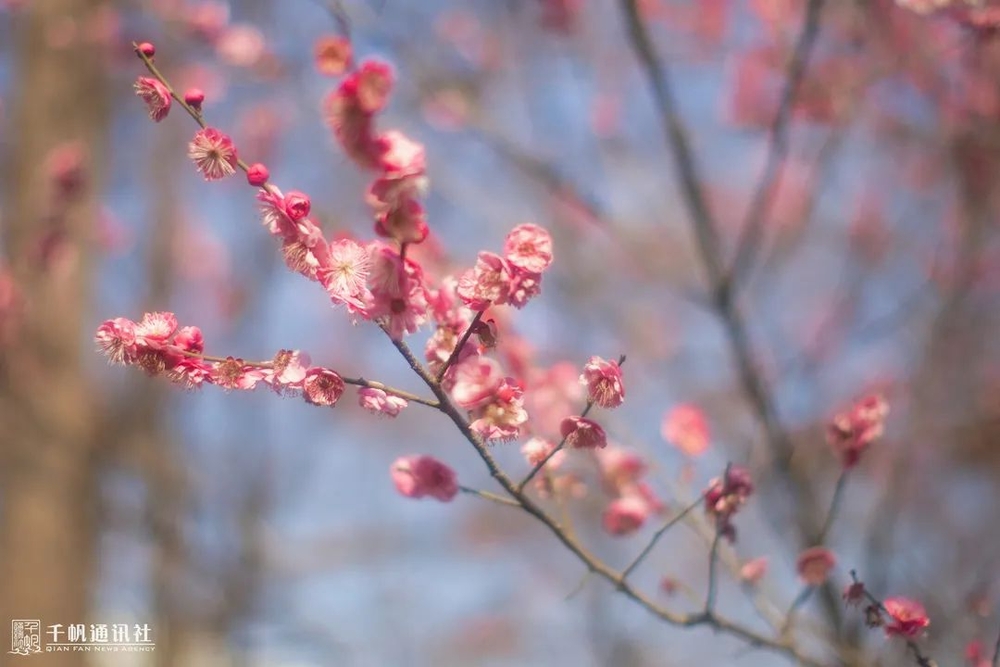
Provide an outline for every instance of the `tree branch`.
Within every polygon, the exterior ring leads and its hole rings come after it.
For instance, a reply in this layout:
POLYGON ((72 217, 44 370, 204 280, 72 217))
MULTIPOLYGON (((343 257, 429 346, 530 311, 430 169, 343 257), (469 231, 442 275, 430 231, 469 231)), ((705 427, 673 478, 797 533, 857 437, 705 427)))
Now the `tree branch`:
POLYGON ((513 480, 502 471, 481 437, 471 429, 468 421, 454 405, 441 385, 423 366, 404 342, 390 339, 392 343, 414 371, 435 395, 440 403, 439 410, 449 418, 463 436, 474 448, 494 479, 525 511, 549 529, 558 540, 592 572, 610 583, 620 592, 665 622, 678 627, 693 627, 705 625, 739 638, 753 646, 771 649, 809 667, 822 667, 822 663, 804 654, 793 644, 782 639, 771 638, 709 612, 682 614, 672 612, 658 605, 645 595, 631 586, 623 576, 593 555, 515 484, 513 480))
POLYGON ((770 132, 771 137, 769 149, 762 175, 743 221, 735 255, 728 277, 728 283, 735 286, 751 266, 762 240, 765 220, 772 202, 781 169, 788 152, 789 144, 788 138, 792 114, 798 92, 806 73, 809 58, 819 33, 820 22, 824 1, 820 0, 809 0, 801 29, 788 69, 788 73, 783 93, 770 132))

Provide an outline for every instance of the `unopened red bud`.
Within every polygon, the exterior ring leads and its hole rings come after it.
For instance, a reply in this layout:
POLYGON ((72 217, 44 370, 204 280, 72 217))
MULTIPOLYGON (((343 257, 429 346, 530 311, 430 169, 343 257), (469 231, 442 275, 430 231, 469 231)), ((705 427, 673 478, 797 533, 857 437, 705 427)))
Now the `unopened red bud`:
POLYGON ((288 193, 285 198, 285 205, 286 213, 294 222, 307 217, 311 209, 311 205, 309 197, 303 193, 297 191, 293 191, 288 193))
POLYGON ((269 172, 266 166, 260 163, 255 163, 250 166, 247 172, 247 179, 250 185, 256 187, 261 187, 269 180, 269 172))
POLYGON ((138 45, 137 50, 144 56, 151 59, 155 54, 155 47, 152 43, 148 42, 144 42, 138 45))
POLYGON ((192 88, 185 91, 184 99, 187 104, 193 108, 200 111, 202 103, 203 103, 205 96, 203 91, 197 88, 192 88))

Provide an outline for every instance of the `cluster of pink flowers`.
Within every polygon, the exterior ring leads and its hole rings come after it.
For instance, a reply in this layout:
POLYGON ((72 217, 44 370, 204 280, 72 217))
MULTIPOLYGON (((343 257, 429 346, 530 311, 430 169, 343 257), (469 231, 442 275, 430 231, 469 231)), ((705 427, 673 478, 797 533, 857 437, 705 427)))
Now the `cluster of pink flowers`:
POLYGON ((451 395, 456 404, 469 411, 472 419, 471 428, 485 440, 509 441, 519 437, 521 426, 529 419, 523 403, 523 389, 514 378, 504 376, 499 362, 489 357, 472 354, 448 370, 448 382, 451 386, 451 395))
POLYGON ((378 175, 367 191, 366 200, 373 209, 376 233, 383 237, 393 239, 402 244, 422 242, 429 234, 424 209, 419 199, 427 187, 425 152, 423 146, 394 129, 377 135, 374 125, 374 116, 385 108, 395 79, 392 69, 388 64, 374 60, 366 60, 342 80, 339 86, 324 101, 326 121, 346 153, 362 167, 376 171, 378 175))
POLYGON ((457 294, 466 306, 474 310, 484 310, 488 307, 507 304, 520 308, 540 292, 542 274, 552 262, 552 239, 545 229, 537 225, 528 223, 517 226, 506 237, 503 256, 486 251, 479 252, 475 266, 459 276, 457 294))
POLYGON ((845 469, 853 468, 859 462, 862 455, 869 446, 884 433, 884 422, 888 412, 888 406, 882 395, 870 395, 860 400, 849 410, 835 415, 827 428, 827 439, 840 459, 845 469))
MULTIPOLYGON (((202 127, 191 142, 187 153, 207 181, 227 177, 242 167, 258 193, 264 227, 280 241, 286 266, 323 286, 332 302, 358 318, 377 321, 395 341, 414 332, 430 318, 437 326, 426 347, 427 360, 457 404, 469 411, 472 429, 488 442, 517 439, 528 419, 522 382, 503 373, 499 362, 484 355, 498 340, 495 320, 481 318, 487 308, 509 304, 519 308, 540 292, 541 276, 553 260, 552 239, 546 230, 536 224, 520 224, 507 235, 502 255, 481 252, 475 266, 458 277, 444 276, 435 289, 427 284, 422 266, 405 254, 407 245, 423 242, 429 233, 420 199, 427 183, 424 147, 397 131, 375 132, 375 116, 385 108, 395 80, 392 69, 384 63, 368 59, 349 72, 352 60, 350 42, 329 40, 317 46, 317 61, 328 75, 348 72, 324 103, 326 119, 343 150, 360 166, 378 172, 365 197, 374 211, 375 233, 385 239, 364 243, 344 236, 329 242, 320 227, 310 219, 311 200, 298 190, 284 193, 269 181, 269 170, 262 164, 244 165, 230 137, 214 127, 202 127), (465 333, 476 334, 477 345, 465 333), (460 339, 469 341, 456 350, 460 339)), ((310 368, 279 355, 273 362, 251 365, 239 359, 211 360, 203 355, 199 331, 196 346, 178 332, 172 314, 154 314, 137 325, 123 318, 108 321, 98 330, 97 340, 112 360, 140 366, 190 388, 206 383, 249 390, 262 381, 285 393, 297 391, 314 404, 334 405, 344 390, 343 378, 330 369, 310 368), (143 333, 156 320, 156 338, 143 333)), ((594 358, 586 371, 594 401, 607 406, 620 404, 624 396, 617 364, 594 358)), ((169 87, 158 78, 140 77, 135 87, 154 121, 164 118, 172 105, 169 87)), ((425 482, 437 468, 418 457, 393 468, 397 477, 405 468, 410 482, 397 484, 406 495, 421 497, 425 482)), ((374 387, 360 387, 359 404, 381 415, 395 416, 407 401, 374 387)), ((574 447, 603 447, 607 439, 599 425, 583 419, 566 436, 574 447)), ((201 124, 202 91, 191 89, 183 100, 201 124)), ((145 43, 136 49, 148 64, 156 49, 145 43)))
MULTIPOLYGON (((285 396, 300 396, 309 404, 332 407, 337 404, 345 390, 345 380, 332 369, 311 365, 308 355, 299 351, 281 350, 269 362, 251 363, 235 357, 209 358, 204 355, 204 340, 201 330, 195 326, 179 327, 176 316, 169 312, 146 313, 140 322, 121 317, 106 321, 99 326, 95 339, 101 351, 114 363, 139 367, 151 375, 163 375, 172 382, 188 389, 198 388, 205 384, 213 384, 228 390, 252 390, 262 384, 285 396)), ((358 391, 359 404, 370 411, 394 417, 408 404, 402 397, 388 395, 384 390, 363 386, 358 391)))
POLYGON ((664 504, 656 495, 648 483, 643 480, 648 470, 646 462, 637 454, 617 446, 610 446, 596 453, 603 490, 612 498, 602 516, 602 525, 609 534, 617 536, 628 535, 640 529, 651 515, 661 514, 665 508, 664 504))
POLYGON ((742 467, 731 465, 727 469, 723 477, 711 479, 704 495, 706 513, 715 520, 717 533, 731 541, 735 541, 736 530, 732 523, 732 518, 744 504, 753 491, 753 485, 748 471, 742 467))
POLYGON ((1000 7, 992 0, 988 2, 981 0, 896 0, 896 5, 922 16, 942 14, 948 17, 966 29, 983 37, 994 37, 1000 29, 1000 7))

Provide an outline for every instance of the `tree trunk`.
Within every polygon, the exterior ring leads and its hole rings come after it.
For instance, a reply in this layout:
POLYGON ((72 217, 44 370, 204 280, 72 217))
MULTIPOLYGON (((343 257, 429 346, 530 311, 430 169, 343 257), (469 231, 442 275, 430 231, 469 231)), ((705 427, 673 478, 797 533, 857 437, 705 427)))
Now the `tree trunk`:
MULTIPOLYGON (((16 43, 15 83, 7 141, 9 151, 4 173, 2 242, 8 268, 22 296, 23 312, 14 332, 0 348, 0 610, 0 634, 6 635, 12 619, 40 620, 44 647, 49 625, 88 623, 95 569, 99 443, 95 437, 96 405, 86 379, 82 357, 92 347, 86 321, 92 273, 92 247, 98 216, 98 165, 102 164, 107 122, 107 95, 103 48, 93 37, 100 0, 49 0, 28 3, 12 17, 16 43)), ((50 665, 84 665, 84 653, 43 654, 24 658, 9 654, 6 636, 0 642, 3 664, 50 665)))

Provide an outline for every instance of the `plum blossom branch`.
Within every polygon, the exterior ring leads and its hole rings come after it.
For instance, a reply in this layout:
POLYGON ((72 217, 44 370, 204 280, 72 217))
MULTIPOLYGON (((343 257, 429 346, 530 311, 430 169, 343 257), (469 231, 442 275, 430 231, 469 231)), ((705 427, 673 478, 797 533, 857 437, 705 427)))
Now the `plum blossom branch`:
MULTIPOLYGON (((201 111, 193 106, 182 96, 175 91, 166 78, 159 70, 153 61, 153 58, 142 49, 139 44, 132 42, 136 55, 140 58, 147 69, 166 89, 170 95, 195 121, 202 129, 207 129, 208 126, 201 111)), ((237 158, 236 163, 239 168, 246 173, 249 173, 250 167, 242 158, 237 158)), ((270 187, 268 183, 262 187, 270 187)))
MULTIPOLYGON (((525 487, 549 461, 560 451, 565 447, 570 435, 564 434, 558 445, 548 452, 546 456, 539 461, 528 473, 517 486, 518 490, 522 491, 525 487)), ((595 404, 594 399, 589 399, 578 417, 584 420, 595 404)), ((622 354, 619 358, 618 363, 619 367, 625 363, 626 355, 622 354)))
POLYGON ((870 603, 866 610, 867 623, 873 627, 885 626, 886 635, 902 637, 919 667, 937 667, 937 663, 922 651, 914 639, 920 636, 929 623, 926 613, 920 604, 905 598, 889 598, 884 601, 873 595, 858 578, 855 570, 850 570, 852 584, 845 595, 848 602, 857 603, 865 599, 870 603))
POLYGON ((368 380, 362 377, 356 378, 342 377, 344 383, 383 391, 387 394, 399 397, 408 401, 424 405, 435 409, 439 408, 439 402, 432 399, 428 399, 406 391, 395 388, 378 381, 368 380))
MULTIPOLYGON (((489 436, 459 408, 470 406, 449 394, 438 377, 417 359, 402 338, 416 329, 423 320, 414 315, 407 321, 381 313, 371 317, 387 334, 395 347, 438 400, 422 402, 441 411, 470 443, 508 497, 457 485, 453 471, 429 457, 405 457, 393 465, 393 479, 402 493, 416 498, 429 494, 441 500, 450 500, 458 491, 522 509, 545 526, 591 572, 611 583, 618 591, 669 624, 681 627, 708 626, 739 638, 753 646, 771 649, 810 667, 818 667, 821 663, 803 654, 790 638, 767 636, 717 615, 714 610, 715 566, 721 536, 731 539, 735 532, 728 519, 749 492, 749 480, 732 482, 728 465, 724 481, 712 482, 717 494, 711 504, 706 497, 706 510, 714 516, 716 529, 710 563, 709 594, 703 612, 682 614, 663 608, 626 581, 626 573, 616 571, 588 551, 573 534, 567 523, 562 524, 524 492, 524 487, 554 454, 554 450, 518 485, 498 466, 488 447, 489 436), (436 477, 443 483, 428 493, 424 480, 436 477)), ((551 260, 551 241, 546 231, 531 225, 521 225, 508 240, 505 257, 481 252, 478 265, 460 280, 456 293, 470 310, 482 310, 482 303, 522 305, 538 291, 541 273, 551 260)), ((293 223, 308 215, 308 198, 300 194, 283 199, 278 191, 267 183, 266 168, 238 161, 230 140, 206 125, 200 111, 201 96, 177 96, 152 62, 153 48, 138 44, 135 49, 156 81, 142 77, 140 94, 150 106, 150 113, 162 117, 173 98, 202 126, 207 143, 202 152, 216 152, 213 165, 196 164, 210 181, 232 173, 235 165, 247 173, 249 183, 266 189, 258 196, 275 195, 271 208, 281 205, 266 222, 280 233, 286 218, 293 223), (217 160, 224 139, 226 153, 217 160)), ((306 363, 278 364, 277 359, 269 366, 253 367, 238 359, 227 358, 216 362, 221 368, 194 368, 200 373, 227 388, 252 388, 258 381, 303 391, 308 402, 334 406, 347 383, 387 392, 383 385, 360 378, 350 383, 330 369, 306 367, 306 363)), ((186 355, 176 354, 175 325, 166 328, 162 322, 129 326, 138 331, 125 331, 125 324, 115 319, 101 328, 99 340, 108 352, 131 363, 133 352, 125 334, 144 341, 140 346, 148 361, 160 363, 160 369, 186 368, 186 355)), ((377 182, 372 191, 381 201, 388 198, 400 178, 423 174, 423 147, 389 132, 381 137, 392 150, 380 158, 391 163, 383 169, 392 176, 377 182)), ((706 263, 720 304, 731 306, 724 284, 715 232, 697 179, 687 175, 695 192, 695 208, 701 206, 697 229, 706 263)), ((567 417, 562 426, 563 438, 555 452, 569 443, 577 447, 582 438, 595 447, 598 434, 604 447, 604 432, 597 423, 584 419, 595 403, 607 408, 621 403, 624 393, 620 385, 614 390, 591 395, 581 417, 567 417)), ((371 77, 363 100, 350 99, 347 109, 367 122, 384 104, 391 77, 388 65, 373 63, 363 73, 371 77)), ((403 257, 407 242, 419 242, 423 237, 395 236, 377 225, 376 232, 400 241, 400 252, 386 248, 380 257, 400 282, 417 285, 418 266, 403 257)), ((323 241, 321 231, 304 223, 293 229, 296 243, 323 241)), ((678 116, 673 112, 671 137, 684 146, 685 155, 678 159, 693 164, 678 116)), ((356 160, 371 160, 363 145, 344 145, 356 160)), ((355 135, 341 132, 343 123, 357 118, 336 117, 334 126, 342 143, 355 135)), ((445 371, 473 331, 475 321, 447 359, 445 371)), ((664 94, 672 109, 669 89, 661 79, 656 93, 662 107, 664 94)), ((331 273, 340 268, 333 265, 332 250, 324 255, 322 267, 331 273)), ((361 308, 354 292, 338 295, 349 306, 361 308)), ((519 397, 520 388, 505 385, 503 395, 519 397)), ((295 269, 315 280, 304 261, 295 269)), ((405 200, 415 206, 410 213, 423 220, 416 200, 405 200)), ((405 300, 390 304, 392 313, 407 306, 405 300)), ((377 219, 378 225, 391 226, 392 220, 377 219)), ((337 275, 347 283, 357 276, 337 275)), ((190 341, 185 349, 202 349, 190 341)))
MULTIPOLYGON (((432 408, 438 408, 439 404, 436 400, 424 398, 410 392, 398 389, 378 381, 368 380, 362 377, 356 378, 350 378, 341 376, 341 380, 346 384, 380 390, 388 394, 416 403, 425 405, 432 408)), ((177 350, 185 356, 217 364, 229 362, 232 357, 222 357, 200 353, 188 350, 177 350)), ((263 369, 273 369, 275 365, 274 359, 263 361, 253 361, 241 360, 244 367, 263 369)))
POLYGON ((785 619, 780 629, 779 634, 783 636, 790 631, 793 625, 796 614, 799 608, 809 600, 815 590, 815 586, 810 585, 806 585, 800 591, 793 600, 785 614, 785 619))
POLYGON ((736 285, 750 266, 762 239, 764 222, 773 198, 779 174, 789 148, 789 130, 796 97, 805 77, 809 58, 819 33, 820 23, 824 0, 809 0, 803 20, 803 24, 788 67, 788 73, 783 93, 770 131, 771 139, 763 172, 742 224, 736 252, 728 277, 727 284, 736 285))
POLYGON ((693 627, 705 625, 739 638, 753 646, 767 648, 783 654, 808 667, 822 667, 822 663, 802 653, 792 642, 771 638, 712 613, 679 614, 665 609, 628 583, 623 576, 588 551, 533 500, 500 468, 482 437, 471 428, 470 424, 451 400, 444 389, 418 360, 404 341, 394 339, 390 335, 390 340, 412 369, 436 396, 441 404, 439 409, 456 427, 465 439, 472 445, 494 479, 526 512, 548 528, 560 542, 592 572, 610 583, 620 592, 665 622, 680 627, 693 627))

